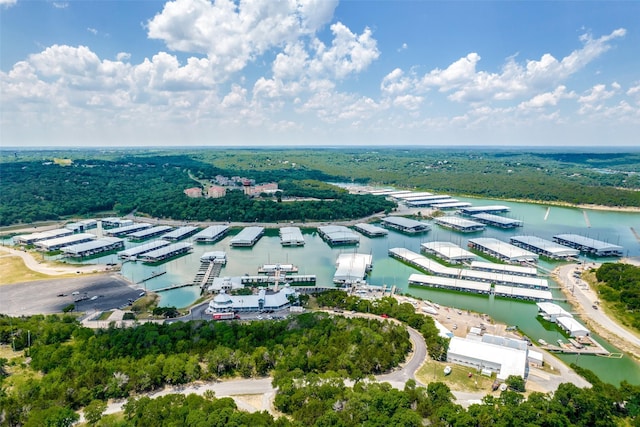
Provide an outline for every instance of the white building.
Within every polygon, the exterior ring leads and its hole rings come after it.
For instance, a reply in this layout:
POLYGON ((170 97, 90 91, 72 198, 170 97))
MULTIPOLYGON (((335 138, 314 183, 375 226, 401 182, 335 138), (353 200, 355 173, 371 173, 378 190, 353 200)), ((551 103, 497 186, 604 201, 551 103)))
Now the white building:
POLYGON ((591 335, 588 329, 575 319, 571 317, 557 317, 557 324, 567 333, 572 337, 587 336, 591 335))
POLYGON ((524 343, 524 349, 475 340, 462 338, 453 336, 450 341, 447 356, 447 362, 454 363, 474 368, 480 370, 488 370, 496 373, 498 379, 505 380, 512 375, 519 376, 526 379, 528 375, 528 346, 524 343))
POLYGON ((292 288, 286 285, 279 292, 272 294, 268 294, 265 289, 261 289, 257 295, 237 295, 239 296, 230 295, 224 292, 219 293, 210 303, 206 311, 207 313, 224 312, 252 312, 270 310, 278 310, 286 308, 291 305, 291 299, 297 299, 298 293, 292 288))

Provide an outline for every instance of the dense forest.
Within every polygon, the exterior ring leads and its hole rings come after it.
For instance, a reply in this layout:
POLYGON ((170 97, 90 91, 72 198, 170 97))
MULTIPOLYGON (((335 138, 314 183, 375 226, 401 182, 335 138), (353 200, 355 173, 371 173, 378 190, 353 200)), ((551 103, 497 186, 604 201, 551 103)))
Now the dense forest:
POLYGON ((640 331, 640 267, 624 263, 604 263, 596 270, 597 286, 597 290, 601 299, 609 302, 611 306, 622 320, 637 331, 640 331))
MULTIPOLYGON (((466 409, 455 403, 454 396, 445 384, 435 381, 422 388, 410 379, 401 391, 368 379, 369 374, 385 371, 402 361, 410 347, 407 330, 388 321, 335 317, 319 314, 305 314, 288 320, 245 323, 233 322, 194 322, 159 325, 149 324, 127 329, 90 330, 82 327, 70 316, 38 316, 16 318, 0 317, 0 341, 4 346, 13 345, 31 358, 0 359, 0 426, 70 426, 79 419, 78 412, 81 408, 89 425, 110 426, 390 426, 595 426, 640 425, 640 386, 624 382, 618 387, 602 382, 591 373, 574 366, 593 386, 589 388, 578 388, 571 384, 561 384, 554 393, 531 392, 528 397, 514 390, 506 390, 496 397, 489 396, 466 409), (249 376, 271 374, 278 389, 274 404, 285 416, 276 418, 265 412, 251 414, 239 410, 230 398, 218 398, 206 391, 203 396, 172 394, 152 399, 143 394, 167 384, 179 385, 199 379, 210 380, 224 376, 249 376), (103 416, 107 398, 126 397, 123 416, 103 416), (356 380, 353 386, 344 385, 346 377, 356 380)), ((404 308, 383 302, 380 308, 402 316, 404 308)), ((335 293, 323 302, 336 305, 341 294, 335 293)))
POLYGON ((516 152, 495 150, 371 149, 346 148, 342 149, 287 149, 113 150, 0 152, 0 167, 2 171, 2 191, 0 195, 0 225, 111 212, 123 215, 131 212, 181 220, 262 222, 353 219, 393 209, 394 205, 379 197, 350 195, 336 187, 326 186, 327 182, 354 182, 471 196, 532 200, 546 202, 640 207, 640 153, 516 152), (183 194, 184 188, 198 186, 217 175, 246 177, 259 182, 277 182, 282 191, 277 197, 249 199, 232 192, 223 199, 190 199, 183 194), (317 200, 289 202, 290 197, 312 198, 317 200), (66 158, 69 162, 58 164, 53 159, 66 158))

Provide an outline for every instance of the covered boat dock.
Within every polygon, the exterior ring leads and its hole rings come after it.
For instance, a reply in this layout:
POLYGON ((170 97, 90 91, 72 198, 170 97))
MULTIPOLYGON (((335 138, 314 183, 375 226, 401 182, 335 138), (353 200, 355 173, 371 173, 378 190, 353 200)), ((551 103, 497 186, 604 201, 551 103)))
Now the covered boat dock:
POLYGON ((522 235, 520 236, 512 236, 509 241, 514 245, 533 252, 553 259, 565 259, 579 256, 579 250, 567 247, 539 237, 522 235))
POLYGON ((582 252, 585 252, 596 256, 600 256, 604 257, 609 256, 622 256, 624 248, 621 246, 615 245, 602 241, 575 234, 562 234, 553 236, 554 241, 562 245, 577 249, 582 252))

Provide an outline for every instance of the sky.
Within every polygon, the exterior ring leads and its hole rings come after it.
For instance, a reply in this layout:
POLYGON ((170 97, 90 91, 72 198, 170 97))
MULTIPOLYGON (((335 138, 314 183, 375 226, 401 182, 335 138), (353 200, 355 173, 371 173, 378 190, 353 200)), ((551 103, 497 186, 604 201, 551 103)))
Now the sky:
POLYGON ((161 146, 543 146, 640 146, 640 1, 600 1, 242 0, 97 0, 0 0, 0 146, 48 147, 161 146))

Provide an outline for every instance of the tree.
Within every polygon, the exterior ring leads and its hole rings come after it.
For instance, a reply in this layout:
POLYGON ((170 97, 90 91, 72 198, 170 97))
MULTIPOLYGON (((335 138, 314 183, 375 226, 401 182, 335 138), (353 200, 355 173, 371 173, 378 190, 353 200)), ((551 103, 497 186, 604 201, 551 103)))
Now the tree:
POLYGON ((98 423, 102 417, 102 415, 107 408, 107 404, 105 401, 97 400, 93 400, 84 408, 83 413, 85 418, 89 424, 94 425, 98 423))
POLYGON ((524 380, 521 376, 511 375, 505 380, 505 384, 511 389, 517 392, 524 392, 525 390, 525 382, 524 380))

